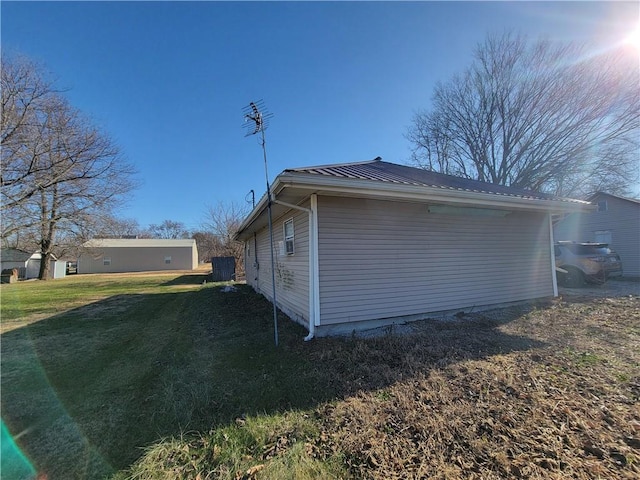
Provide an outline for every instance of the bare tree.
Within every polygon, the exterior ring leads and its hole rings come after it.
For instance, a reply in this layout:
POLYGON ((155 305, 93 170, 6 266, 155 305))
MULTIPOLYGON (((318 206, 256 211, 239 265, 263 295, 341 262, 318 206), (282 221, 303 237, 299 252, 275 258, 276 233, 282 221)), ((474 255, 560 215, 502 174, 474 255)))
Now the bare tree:
POLYGON ((212 257, 218 256, 218 253, 221 249, 221 243, 218 237, 210 232, 202 231, 196 231, 192 234, 192 238, 196 240, 196 243, 200 262, 210 262, 212 257))
POLYGON ((50 257, 58 246, 72 238, 81 239, 94 231, 96 219, 110 212, 123 201, 136 184, 133 180, 134 170, 123 158, 114 142, 73 107, 43 79, 43 74, 34 64, 22 59, 13 60, 2 56, 2 164, 3 168, 1 197, 3 239, 17 234, 37 245, 42 255, 39 279, 47 279, 50 257))
POLYGON ((473 62, 465 72, 435 87, 432 109, 416 113, 406 136, 413 145, 413 162, 427 169, 499 184, 551 192, 561 195, 583 195, 596 190, 624 193, 638 177, 640 104, 639 73, 636 57, 621 49, 589 56, 587 48, 570 45, 555 46, 545 41, 530 43, 522 37, 507 33, 499 37, 491 36, 476 49, 473 62))
POLYGON ((148 229, 151 234, 152 238, 167 239, 185 239, 190 238, 190 234, 183 223, 177 221, 165 220, 160 224, 150 224, 148 229))
POLYGON ((97 222, 94 237, 111 238, 144 238, 146 232, 140 227, 139 223, 136 219, 128 218, 118 218, 109 214, 107 214, 102 217, 97 219, 97 222))
POLYGON ((37 187, 35 182, 28 183, 29 179, 44 168, 37 161, 39 155, 45 151, 46 145, 38 141, 44 124, 46 123, 47 107, 56 96, 52 85, 42 72, 41 68, 25 57, 18 57, 8 60, 3 54, 1 64, 2 109, 0 113, 0 144, 2 148, 2 170, 0 180, 3 190, 10 189, 12 194, 3 197, 3 210, 17 204, 23 199, 34 194, 37 187))
POLYGON ((212 235, 216 240, 211 244, 211 257, 216 256, 233 256, 236 261, 236 269, 238 276, 244 275, 244 267, 243 248, 242 244, 233 240, 233 237, 248 212, 247 207, 233 202, 229 203, 220 202, 213 206, 209 205, 206 210, 205 217, 202 223, 202 230, 207 233, 212 235))

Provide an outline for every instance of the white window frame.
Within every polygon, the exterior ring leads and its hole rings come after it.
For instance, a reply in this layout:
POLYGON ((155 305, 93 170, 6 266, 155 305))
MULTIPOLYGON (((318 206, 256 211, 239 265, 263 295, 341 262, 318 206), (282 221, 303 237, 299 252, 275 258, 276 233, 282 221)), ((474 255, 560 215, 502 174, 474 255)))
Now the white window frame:
POLYGON ((167 264, 171 264, 172 260, 172 257, 170 256, 165 256, 164 259, 164 263, 167 264))
POLYGON ((285 246, 284 250, 286 255, 295 255, 295 238, 294 219, 290 218, 283 223, 283 230, 284 246, 285 246), (287 232, 287 226, 290 226, 290 233, 287 232))
POLYGON ((111 264, 111 257, 108 257, 104 256, 103 259, 103 266, 110 266, 111 264))

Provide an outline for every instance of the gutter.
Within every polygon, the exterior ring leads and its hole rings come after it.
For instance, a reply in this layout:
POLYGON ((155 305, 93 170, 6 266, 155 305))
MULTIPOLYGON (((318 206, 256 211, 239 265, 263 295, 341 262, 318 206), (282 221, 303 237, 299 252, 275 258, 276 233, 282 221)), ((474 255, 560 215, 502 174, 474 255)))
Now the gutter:
MULTIPOLYGON (((241 224, 233 236, 233 240, 240 241, 240 234, 250 226, 260 215, 267 207, 268 201, 267 195, 265 193, 260 199, 253 209, 241 224)), ((279 175, 274 181, 271 187, 272 203, 283 203, 275 200, 278 193, 282 191, 284 187, 280 181, 279 175)), ((295 206, 296 209, 302 209, 302 207, 295 206)))
POLYGON ((308 262, 309 268, 309 333, 304 339, 305 342, 314 338, 315 334, 315 326, 319 324, 319 305, 319 273, 318 250, 317 206, 317 196, 315 193, 310 195, 310 208, 301 207, 278 200, 274 197, 271 202, 294 210, 303 211, 308 213, 309 229, 309 258, 308 262))
MULTIPOLYGON (((503 194, 436 186, 427 186, 418 184, 385 182, 372 180, 333 177, 285 171, 277 176, 272 187, 272 195, 274 199, 285 188, 295 188, 330 194, 343 194, 349 196, 368 196, 382 199, 419 201, 428 204, 436 204, 518 210, 559 213, 570 213, 595 211, 596 206, 588 202, 576 200, 562 200, 527 198, 503 194)), ((238 239, 239 235, 252 224, 266 207, 268 198, 264 195, 254 209, 240 226, 234 238, 238 239)))
POLYGON ((414 184, 404 184, 362 179, 348 179, 328 176, 320 178, 316 175, 302 174, 290 172, 285 172, 278 177, 280 189, 290 187, 305 189, 321 190, 354 195, 369 195, 384 198, 394 198, 446 204, 485 206, 491 208, 519 209, 532 211, 557 212, 582 212, 595 210, 594 206, 588 202, 576 200, 559 200, 518 197, 512 195, 436 186, 429 186, 414 184))

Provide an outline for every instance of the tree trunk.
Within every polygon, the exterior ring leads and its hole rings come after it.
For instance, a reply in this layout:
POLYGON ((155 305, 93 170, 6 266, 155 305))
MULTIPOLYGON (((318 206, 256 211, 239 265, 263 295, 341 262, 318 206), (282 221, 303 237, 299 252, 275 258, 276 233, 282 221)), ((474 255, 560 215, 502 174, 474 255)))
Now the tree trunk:
POLYGON ((50 265, 51 253, 49 252, 45 253, 44 250, 41 254, 41 258, 38 279, 41 280, 48 280, 49 278, 50 265))

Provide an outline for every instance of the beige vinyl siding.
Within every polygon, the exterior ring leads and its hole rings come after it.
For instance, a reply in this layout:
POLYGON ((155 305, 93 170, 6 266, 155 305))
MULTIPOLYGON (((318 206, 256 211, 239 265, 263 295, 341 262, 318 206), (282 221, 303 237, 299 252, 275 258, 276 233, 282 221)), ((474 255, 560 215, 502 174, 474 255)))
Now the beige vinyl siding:
POLYGON ((389 318, 509 302, 553 295, 549 238, 548 217, 544 214, 511 214, 503 218, 433 214, 427 213, 427 205, 375 200, 319 197, 320 316, 322 325, 389 318))
POLYGON ((602 195, 592 199, 593 204, 603 200, 607 200, 607 211, 599 212, 571 214, 557 224, 554 229, 555 240, 565 240, 581 242, 596 241, 596 231, 611 231, 611 240, 610 245, 621 257, 625 276, 640 276, 640 204, 630 201, 606 195, 602 195))
MULTIPOLYGON (((295 321, 302 322, 308 322, 309 314, 309 243, 308 213, 300 211, 290 211, 273 222, 275 264, 276 262, 276 291, 278 306, 295 321), (294 225, 294 255, 288 255, 280 251, 279 243, 284 241, 283 223, 292 218, 294 225)), ((248 241, 251 251, 250 262, 252 268, 247 270, 247 281, 259 292, 271 300, 272 291, 271 258, 269 248, 269 232, 267 227, 257 232, 257 254, 258 266, 257 271, 253 265, 255 259, 253 250, 255 250, 253 238, 248 241)))
POLYGON ((256 242, 254 239, 258 236, 256 235, 245 241, 244 246, 244 261, 246 280, 247 284, 251 286, 256 290, 258 290, 258 266, 256 263, 256 242))

